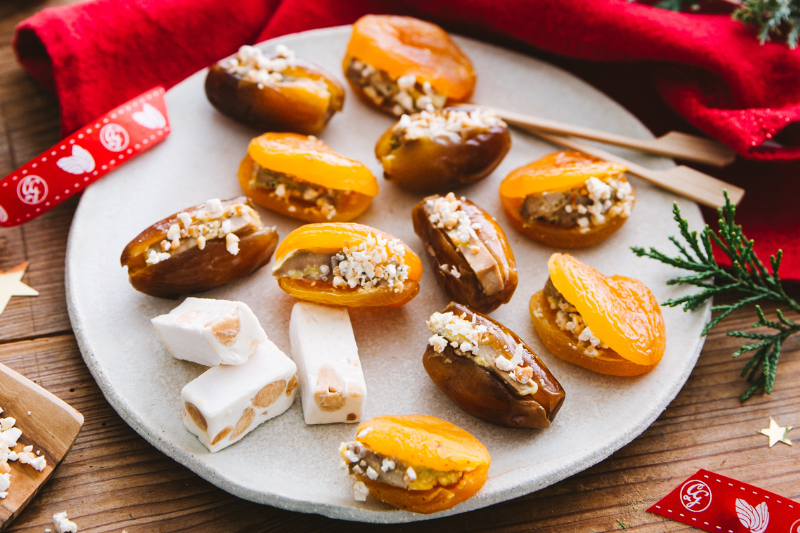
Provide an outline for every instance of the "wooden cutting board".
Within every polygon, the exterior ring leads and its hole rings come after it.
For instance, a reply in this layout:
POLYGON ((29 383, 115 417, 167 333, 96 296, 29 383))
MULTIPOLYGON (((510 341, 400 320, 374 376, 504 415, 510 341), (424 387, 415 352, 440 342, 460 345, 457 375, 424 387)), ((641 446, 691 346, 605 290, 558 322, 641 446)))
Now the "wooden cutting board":
POLYGON ((21 375, 0 363, 0 406, 3 410, 1 417, 13 417, 17 421, 15 426, 23 432, 15 449, 21 452, 24 446, 33 445, 34 452, 39 451, 46 457, 47 467, 41 472, 37 471, 29 465, 10 461, 11 475, 11 484, 6 498, 0 501, 0 531, 3 531, 33 498, 71 448, 84 422, 83 416, 65 402, 21 375))

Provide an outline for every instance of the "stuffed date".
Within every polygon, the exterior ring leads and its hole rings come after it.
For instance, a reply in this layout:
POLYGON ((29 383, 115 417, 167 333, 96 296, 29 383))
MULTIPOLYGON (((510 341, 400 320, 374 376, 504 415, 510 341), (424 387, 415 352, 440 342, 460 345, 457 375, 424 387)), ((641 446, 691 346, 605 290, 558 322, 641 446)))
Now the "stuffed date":
POLYGON ((427 323, 432 335, 423 358, 424 367, 435 384, 457 405, 472 416, 497 425, 521 428, 548 428, 562 405, 565 397, 565 392, 557 380, 538 357, 518 336, 496 321, 463 305, 451 302, 443 312, 433 314, 427 323))
POLYGON ((345 77, 358 96, 367 103, 383 111, 398 116, 425 110, 442 109, 447 102, 459 102, 468 100, 474 89, 476 77, 472 63, 443 29, 431 23, 409 17, 382 15, 366 15, 355 22, 343 63, 345 77))
POLYGON ((224 201, 213 199, 166 218, 149 227, 127 245, 120 259, 122 266, 127 267, 130 282, 135 289, 148 295, 173 298, 179 295, 206 291, 249 275, 269 262, 279 238, 274 227, 264 227, 256 211, 248 205, 245 197, 224 201))
POLYGON ((446 108, 432 112, 424 111, 411 115, 403 115, 399 121, 385 132, 376 144, 375 154, 382 164, 385 178, 408 190, 420 192, 439 192, 476 182, 488 176, 501 162, 511 147, 511 138, 506 124, 492 112, 477 108, 446 108))
POLYGON ((288 133, 266 133, 252 140, 248 148, 248 153, 240 164, 238 175, 240 185, 247 196, 261 206, 287 216, 310 222, 342 222, 354 219, 365 211, 379 191, 377 180, 367 168, 359 162, 339 155, 315 137, 288 133))
POLYGON ((500 196, 504 209, 514 226, 532 239, 557 247, 580 247, 595 244, 607 238, 619 229, 629 218, 635 199, 634 190, 625 177, 626 167, 577 152, 558 152, 512 171, 500 184, 500 196))
POLYGON ((354 496, 357 501, 365 501, 368 494, 392 506, 412 512, 428 514, 446 510, 470 498, 477 493, 487 480, 491 457, 486 447, 465 430, 438 418, 424 415, 405 415, 401 416, 380 416, 364 422, 358 427, 355 441, 340 444, 339 452, 350 474, 355 476, 354 496))
POLYGON ((425 245, 433 262, 437 281, 452 299, 487 314, 510 300, 516 288, 518 279, 515 260, 509 244, 503 231, 491 215, 464 197, 457 198, 452 192, 443 197, 438 195, 426 197, 412 209, 412 218, 415 231, 425 245))
POLYGON ((535 328, 545 346, 560 358, 602 374, 629 376, 642 374, 654 369, 663 356, 666 347, 665 326, 658 302, 648 288, 639 281, 619 276, 608 277, 567 254, 553 254, 548 262, 549 277, 543 290, 533 295, 530 302, 530 311, 535 328))
POLYGON ((205 88, 208 99, 222 113, 236 120, 264 131, 285 131, 312 134, 322 131, 335 112, 342 110, 345 97, 344 87, 333 76, 318 66, 295 57, 295 53, 282 45, 278 45, 273 54, 267 55, 261 49, 251 46, 242 46, 236 55, 222 60, 210 67, 205 84, 205 88))
POLYGON ((355 223, 321 223, 304 225, 289 234, 277 250, 273 272, 282 290, 299 299, 327 305, 354 307, 401 306, 413 299, 419 291, 419 284, 422 274, 422 265, 417 255, 401 241, 375 228, 355 223))

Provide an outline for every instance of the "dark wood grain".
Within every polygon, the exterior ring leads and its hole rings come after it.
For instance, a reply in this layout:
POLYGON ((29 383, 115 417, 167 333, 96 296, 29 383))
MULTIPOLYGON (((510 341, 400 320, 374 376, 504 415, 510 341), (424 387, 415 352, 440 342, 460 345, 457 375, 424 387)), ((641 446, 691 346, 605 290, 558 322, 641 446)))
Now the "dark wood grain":
MULTIPOLYGON (((345 531, 498 532, 534 531, 551 533, 619 531, 618 519, 632 532, 676 532, 692 528, 644 512, 647 507, 701 467, 754 484, 800 501, 800 446, 766 446, 766 438, 756 433, 773 417, 783 425, 800 426, 800 341, 794 338, 785 346, 774 394, 758 396, 741 406, 738 398, 746 386, 738 375, 744 361, 729 357, 738 344, 721 330, 710 335, 696 368, 680 394, 646 432, 606 460, 573 477, 525 497, 466 514, 410 525, 372 526, 289 512, 241 500, 221 491, 157 451, 128 427, 106 402, 82 360, 70 328, 64 297, 63 273, 66 239, 76 198, 22 228, 0 229, 0 271, 28 260, 32 264, 24 280, 42 293, 38 298, 13 298, 0 319, 0 362, 24 374, 79 410, 86 417, 84 426, 71 452, 31 504, 15 521, 9 531, 39 533, 49 526, 52 514, 66 509, 84 532, 126 531, 130 533, 171 532, 345 531)), ((70 0, 33 3, 19 0, 0 3, 0 175, 6 174, 58 140, 58 112, 56 100, 44 91, 15 63, 10 45, 14 24, 39 9, 70 0)), ((752 310, 737 313, 726 322, 725 329, 747 328, 754 319, 752 310)), ((800 441, 800 429, 789 435, 800 441)))

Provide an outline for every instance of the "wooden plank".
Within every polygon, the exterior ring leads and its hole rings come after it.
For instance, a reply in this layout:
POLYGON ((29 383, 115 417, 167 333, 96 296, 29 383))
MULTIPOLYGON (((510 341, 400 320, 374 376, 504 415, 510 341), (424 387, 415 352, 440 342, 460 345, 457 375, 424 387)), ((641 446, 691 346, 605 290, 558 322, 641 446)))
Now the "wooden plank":
POLYGON ((73 197, 49 212, 23 226, 11 228, 0 228, 0 270, 7 270, 27 260, 31 263, 22 281, 40 291, 39 297, 12 298, 0 318, 0 342, 70 331, 70 325, 66 307, 64 280, 64 266, 67 238, 72 217, 79 198, 73 197))

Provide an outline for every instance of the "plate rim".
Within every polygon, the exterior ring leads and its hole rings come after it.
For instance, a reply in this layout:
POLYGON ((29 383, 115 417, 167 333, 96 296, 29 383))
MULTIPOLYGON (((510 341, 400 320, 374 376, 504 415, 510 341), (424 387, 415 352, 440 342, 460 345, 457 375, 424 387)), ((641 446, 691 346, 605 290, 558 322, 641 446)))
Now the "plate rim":
MULTIPOLYGON (((440 518, 483 508, 537 491, 585 470, 607 458, 646 431, 682 389, 695 366, 706 339, 705 335, 698 338, 689 357, 684 371, 663 396, 665 402, 651 407, 645 415, 641 415, 641 422, 625 433, 611 437, 588 453, 577 456, 566 466, 549 470, 546 475, 534 480, 516 482, 510 487, 500 488, 490 497, 478 500, 472 498, 446 511, 427 515, 394 509, 351 508, 324 502, 312 502, 294 497, 252 488, 195 459, 193 454, 160 437, 109 383, 104 369, 95 357, 88 338, 83 329, 83 320, 79 315, 71 278, 75 275, 71 265, 75 240, 73 230, 85 207, 82 196, 71 222, 65 258, 65 286, 68 314, 82 356, 98 386, 106 399, 120 416, 133 430, 161 452, 217 487, 240 498, 296 512, 319 514, 330 518, 371 523, 405 523, 440 518)), ((607 98, 641 126, 649 138, 654 138, 652 132, 633 114, 600 90, 568 71, 545 60, 499 45, 451 33, 460 39, 491 47, 548 65, 607 98)), ((268 46, 279 41, 312 35, 334 34, 353 27, 348 24, 286 34, 257 43, 253 46, 268 46)), ((535 468, 541 473, 542 467, 527 466, 515 469, 492 477, 499 480, 513 475, 523 477, 527 470, 535 468)), ((706 302, 702 309, 697 311, 699 320, 707 321, 711 314, 711 302, 706 302)), ((208 69, 206 67, 187 77, 169 90, 174 89, 208 69)), ((700 212, 698 204, 686 199, 687 205, 700 212)), ((675 165, 670 158, 658 158, 675 165)))

